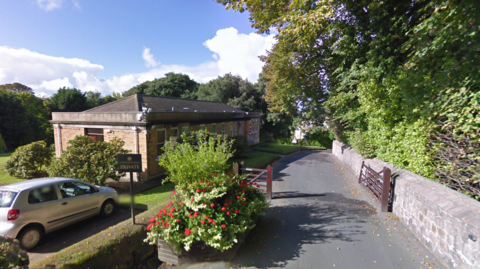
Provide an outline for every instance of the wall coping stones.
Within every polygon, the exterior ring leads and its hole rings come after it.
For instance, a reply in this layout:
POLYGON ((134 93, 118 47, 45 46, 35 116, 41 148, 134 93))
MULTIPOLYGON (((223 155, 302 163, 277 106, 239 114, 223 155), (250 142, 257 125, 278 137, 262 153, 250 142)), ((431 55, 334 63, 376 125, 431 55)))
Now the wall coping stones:
POLYGON ((392 213, 396 215, 443 264, 450 268, 473 268, 480 269, 480 202, 429 179, 377 159, 365 159, 353 149, 338 141, 333 141, 332 154, 358 176, 360 172, 362 161, 371 166, 374 170, 379 171, 386 167, 390 168, 393 172, 399 175, 396 179, 395 195, 392 213))

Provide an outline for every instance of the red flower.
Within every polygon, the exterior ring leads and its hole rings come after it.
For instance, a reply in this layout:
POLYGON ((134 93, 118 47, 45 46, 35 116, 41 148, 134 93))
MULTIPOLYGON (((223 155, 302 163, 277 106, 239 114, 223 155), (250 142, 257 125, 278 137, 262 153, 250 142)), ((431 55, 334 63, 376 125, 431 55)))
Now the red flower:
POLYGON ((148 232, 151 228, 152 228, 153 224, 154 223, 150 223, 147 227, 148 232))
POLYGON ((229 212, 228 210, 227 215, 230 216, 230 211, 229 212))
POLYGON ((211 219, 209 219, 208 222, 209 223, 210 223, 214 221, 211 219))
POLYGON ((240 200, 241 199, 240 196, 237 196, 237 199, 240 200))
POLYGON ((194 197, 191 197, 191 201, 194 201, 194 197))
POLYGON ((186 236, 191 235, 189 234, 193 231, 187 229, 186 227, 185 230, 185 235, 188 235, 186 236))
POLYGON ((205 219, 209 219, 209 217, 207 216, 205 216, 205 219))
POLYGON ((243 199, 244 200, 246 200, 245 196, 243 199))
POLYGON ((215 205, 213 203, 209 206, 211 206, 212 209, 215 205))
POLYGON ((175 195, 176 191, 174 190, 173 189, 172 194, 175 195))
POLYGON ((217 222, 213 221, 213 225, 216 225, 216 223, 217 222))
POLYGON ((182 202, 178 203, 181 205, 184 205, 184 203, 182 202))
POLYGON ((247 203, 243 202, 242 205, 245 205, 247 203))
POLYGON ((213 176, 216 176, 216 173, 213 173, 213 176))
POLYGON ((206 192, 206 189, 203 189, 203 192, 206 192))
POLYGON ((199 193, 202 191, 199 189, 197 189, 196 192, 199 193))
POLYGON ((225 203, 224 206, 228 207, 228 203, 225 203))
POLYGON ((196 217, 198 214, 198 212, 195 212, 193 216, 196 217))
POLYGON ((165 226, 168 228, 169 227, 169 223, 167 222, 165 226))
POLYGON ((177 224, 178 223, 182 221, 179 219, 176 220, 177 224))
POLYGON ((203 224, 204 224, 204 221, 203 220, 199 221, 203 224))
POLYGON ((150 219, 149 223, 150 222, 151 223, 155 222, 155 219, 154 218, 150 219))
POLYGON ((223 211, 226 211, 226 208, 224 207, 223 206, 221 210, 223 211))
POLYGON ((240 210, 236 209, 233 211, 237 214, 240 212, 238 211, 240 210))
POLYGON ((234 180, 233 178, 232 183, 235 183, 235 179, 234 180))
POLYGON ((172 201, 169 203, 172 205, 175 203, 172 201))
POLYGON ((242 193, 245 193, 247 191, 243 190, 242 189, 242 193))
POLYGON ((221 186, 221 183, 219 183, 219 186, 221 186))
POLYGON ((221 226, 222 229, 225 229, 226 227, 225 223, 224 225, 223 223, 221 226))

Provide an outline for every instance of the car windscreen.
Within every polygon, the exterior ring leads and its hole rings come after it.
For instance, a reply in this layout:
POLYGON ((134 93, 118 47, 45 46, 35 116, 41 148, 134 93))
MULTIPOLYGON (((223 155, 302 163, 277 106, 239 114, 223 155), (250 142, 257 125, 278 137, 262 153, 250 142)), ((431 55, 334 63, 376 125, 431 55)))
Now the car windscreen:
POLYGON ((10 207, 13 201, 17 194, 17 192, 10 191, 6 190, 0 190, 0 208, 3 207, 10 207))

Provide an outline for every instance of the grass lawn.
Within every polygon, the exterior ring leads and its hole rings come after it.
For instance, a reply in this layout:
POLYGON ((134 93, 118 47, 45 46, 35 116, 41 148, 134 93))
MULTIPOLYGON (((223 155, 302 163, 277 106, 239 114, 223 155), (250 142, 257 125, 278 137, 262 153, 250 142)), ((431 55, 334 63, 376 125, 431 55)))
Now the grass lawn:
POLYGON ((234 162, 239 162, 244 161, 245 165, 243 166, 250 168, 256 168, 261 169, 266 168, 267 165, 272 163, 276 160, 280 158, 279 156, 275 154, 263 153, 249 153, 245 154, 247 158, 240 158, 230 159, 228 163, 232 165, 233 165, 234 162))
POLYGON ((15 177, 9 176, 7 172, 4 168, 6 164, 6 162, 10 159, 10 155, 14 152, 7 152, 5 153, 0 153, 0 185, 5 185, 21 181, 25 180, 24 179, 20 179, 15 177))
MULTIPOLYGON (((135 203, 135 207, 141 210, 146 210, 155 206, 156 205, 165 203, 169 199, 173 189, 174 189, 174 185, 171 183, 166 183, 165 185, 159 186, 141 193, 135 195, 134 201, 135 203)), ((124 195, 120 195, 119 200, 119 206, 130 208, 130 196, 126 194, 124 195)))
POLYGON ((269 152, 285 155, 298 151, 300 148, 299 146, 291 145, 284 145, 273 143, 262 143, 257 145, 252 148, 253 150, 269 152))

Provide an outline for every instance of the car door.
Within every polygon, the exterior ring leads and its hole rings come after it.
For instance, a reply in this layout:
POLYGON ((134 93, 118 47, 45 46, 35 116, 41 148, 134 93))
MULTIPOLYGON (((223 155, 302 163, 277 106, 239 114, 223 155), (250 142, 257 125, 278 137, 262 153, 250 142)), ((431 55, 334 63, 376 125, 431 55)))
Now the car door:
POLYGON ((22 212, 22 217, 24 217, 24 222, 38 222, 43 223, 47 233, 48 232, 57 228, 62 225, 62 220, 63 218, 61 205, 55 185, 51 184, 28 190, 27 202, 24 209, 19 209, 24 212, 22 212))
POLYGON ((68 181, 57 184, 62 196, 61 202, 62 208, 62 213, 66 224, 78 221, 94 215, 99 212, 99 208, 97 190, 93 187, 87 184, 76 181, 68 181))

